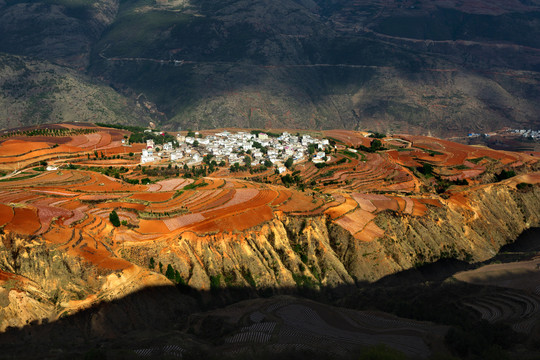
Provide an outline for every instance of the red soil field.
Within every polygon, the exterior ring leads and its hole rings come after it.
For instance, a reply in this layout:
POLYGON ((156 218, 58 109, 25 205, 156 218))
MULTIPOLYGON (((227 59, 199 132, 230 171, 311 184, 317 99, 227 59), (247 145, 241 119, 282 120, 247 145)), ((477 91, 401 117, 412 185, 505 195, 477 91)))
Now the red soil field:
POLYGON ((345 130, 330 130, 322 132, 325 136, 334 138, 341 141, 346 144, 350 146, 356 146, 363 145, 369 147, 371 144, 372 138, 366 137, 361 133, 345 130))
MULTIPOLYGON (((179 178, 162 180, 150 185, 134 185, 91 171, 61 169, 42 173, 35 177, 21 180, 0 182, 0 224, 5 230, 25 234, 40 234, 45 241, 106 269, 125 269, 132 264, 111 254, 126 242, 171 241, 181 233, 194 235, 194 239, 211 239, 210 235, 226 231, 240 238, 244 236, 240 231, 251 229, 286 213, 291 216, 326 216, 360 241, 371 241, 385 234, 373 221, 381 211, 389 210, 414 216, 426 216, 435 206, 468 207, 467 193, 483 186, 478 178, 471 181, 469 186, 452 186, 446 193, 448 198, 429 193, 430 180, 417 177, 403 166, 419 167, 423 161, 433 164, 436 173, 449 180, 475 177, 489 169, 526 167, 539 159, 529 155, 510 153, 463 145, 426 137, 402 136, 418 148, 402 151, 390 150, 377 153, 358 153, 358 159, 331 154, 332 160, 320 170, 311 162, 299 162, 288 172, 298 171, 306 187, 304 193, 294 186, 286 188, 275 173, 253 174, 253 178, 268 180, 269 184, 246 180, 248 173, 230 174, 227 169, 220 170, 225 178, 211 177, 197 179, 198 183, 205 181, 208 185, 177 193, 194 180, 179 178), (113 227, 107 217, 114 208, 122 220, 128 220, 129 226, 113 227), (155 218, 141 219, 142 213, 154 213, 155 218), (443 153, 431 156, 427 149, 443 153), (382 192, 386 195, 368 193, 372 191, 382 192)), ((49 149, 58 138, 22 138, 0 142, 0 164, 13 159, 35 162, 42 159, 66 165, 72 159, 58 159, 57 151, 76 148, 79 153, 101 151, 106 155, 140 151, 145 145, 120 146, 120 141, 126 132, 100 129, 98 133, 63 138, 68 144, 49 149), (26 155, 18 156, 22 147, 33 151, 26 155)), ((354 146, 361 145, 368 146, 372 140, 359 133, 341 130, 325 132, 325 134, 354 146)), ((130 169, 124 175, 131 179, 144 177, 133 164, 139 160, 95 160, 96 166, 126 166, 130 169)), ((516 176, 503 182, 514 187, 521 182, 540 183, 540 173, 516 176)), ((84 153, 77 164, 88 162, 84 153)), ((395 140, 395 146, 409 146, 395 140)))
POLYGON ((141 193, 135 194, 131 196, 131 199, 144 201, 157 202, 162 202, 170 200, 172 196, 175 193, 171 192, 162 192, 158 193, 152 192, 148 192, 150 193, 141 193))
POLYGON ((14 215, 14 213, 13 209, 9 206, 0 203, 0 226, 2 226, 7 223, 9 223, 12 219, 14 215))
POLYGON ((43 142, 34 142, 19 140, 15 140, 11 139, 0 143, 0 162, 5 158, 16 156, 20 156, 24 153, 30 152, 42 149, 46 149, 50 148, 50 144, 43 142))
POLYGON ((165 234, 169 232, 169 229, 165 223, 161 220, 149 220, 141 219, 139 223, 139 227, 136 231, 143 234, 149 234, 156 233, 165 234))
POLYGON ((192 231, 202 233, 220 231, 228 231, 230 232, 235 230, 240 231, 253 227, 273 218, 273 213, 270 207, 266 206, 261 206, 254 208, 249 208, 242 212, 235 212, 218 216, 217 215, 212 219, 190 227, 187 227, 192 231))
POLYGON ((54 226, 42 235, 43 239, 49 242, 56 244, 62 244, 66 243, 73 237, 74 233, 74 229, 66 227, 60 226, 54 226))
POLYGON ((33 234, 39 230, 41 226, 39 219, 36 213, 36 210, 28 208, 19 208, 14 208, 14 215, 10 223, 7 224, 4 229, 7 231, 12 231, 21 234, 28 235, 33 234))
POLYGON ((310 212, 320 207, 324 202, 317 197, 314 202, 312 197, 306 195, 302 193, 295 191, 289 199, 277 207, 278 210, 286 213, 290 213, 294 215, 300 215, 306 212, 310 212))
POLYGON ((109 202, 105 203, 101 203, 96 205, 96 207, 100 208, 109 209, 115 209, 119 208, 124 209, 133 209, 141 211, 145 209, 147 207, 143 204, 138 203, 120 202, 109 202))
POLYGON ((200 213, 184 215, 168 219, 162 220, 167 227, 169 231, 174 231, 178 229, 195 223, 204 221, 205 217, 200 213))
POLYGON ((334 221, 334 222, 342 227, 348 231, 353 235, 360 231, 364 229, 364 228, 369 222, 375 218, 375 215, 365 210, 358 209, 345 215, 334 221))
POLYGON ((333 220, 342 216, 348 212, 355 209, 357 206, 358 208, 358 203, 353 199, 347 196, 345 197, 345 201, 344 203, 334 207, 330 208, 325 211, 325 214, 329 216, 333 220))
POLYGON ((360 241, 369 242, 375 240, 375 239, 380 238, 384 236, 384 231, 377 226, 374 222, 369 222, 363 230, 353 236, 360 241))
POLYGON ((292 192, 287 190, 279 190, 279 194, 270 205, 274 206, 278 206, 285 202, 285 201, 289 200, 292 195, 292 192))

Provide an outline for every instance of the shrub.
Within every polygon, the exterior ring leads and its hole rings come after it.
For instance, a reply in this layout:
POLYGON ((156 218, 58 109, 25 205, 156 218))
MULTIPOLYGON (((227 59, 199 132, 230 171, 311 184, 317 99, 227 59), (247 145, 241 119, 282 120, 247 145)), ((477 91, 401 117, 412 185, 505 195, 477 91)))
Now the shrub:
POLYGON ((109 215, 109 219, 110 221, 113 226, 118 227, 120 226, 120 221, 118 215, 114 209, 109 215))

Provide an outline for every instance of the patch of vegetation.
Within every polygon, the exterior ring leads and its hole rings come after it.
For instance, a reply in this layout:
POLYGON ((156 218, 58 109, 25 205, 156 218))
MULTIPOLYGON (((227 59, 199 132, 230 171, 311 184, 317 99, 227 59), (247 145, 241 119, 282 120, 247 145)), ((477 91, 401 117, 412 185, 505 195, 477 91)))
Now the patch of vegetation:
POLYGON ((340 153, 351 158, 358 159, 358 154, 347 150, 343 150, 341 151, 340 152, 340 153))
POLYGON ((424 148, 416 146, 416 148, 417 148, 427 153, 431 156, 440 155, 444 155, 444 153, 437 151, 426 148, 424 148))
POLYGON ((502 169, 500 173, 496 174, 495 173, 495 178, 496 182, 498 182, 512 177, 516 176, 516 174, 514 170, 506 170, 502 169))
POLYGON ((251 130, 250 133, 258 136, 260 132, 261 133, 264 133, 268 135, 270 137, 272 137, 276 138, 282 135, 283 134, 277 133, 269 132, 261 130, 251 130))
POLYGON ((367 147, 363 145, 358 146, 356 149, 359 150, 370 153, 375 153, 373 152, 388 150, 382 146, 382 143, 379 139, 375 139, 371 142, 370 147, 367 147))
POLYGON ((429 177, 433 176, 433 165, 429 163, 423 163, 421 167, 417 167, 416 170, 427 177, 429 177))
POLYGON ((486 159, 489 157, 484 156, 480 157, 471 159, 468 159, 468 161, 473 163, 476 164, 477 164, 484 159, 486 159))
POLYGON ((1 136, 3 138, 7 138, 15 136, 30 136, 28 137, 37 136, 55 137, 66 136, 73 136, 93 133, 97 131, 96 129, 84 128, 86 129, 79 129, 57 128, 36 128, 38 129, 24 130, 19 130, 11 131, 6 133, 1 136))
POLYGON ((209 184, 203 181, 202 181, 197 183, 197 182, 189 184, 183 187, 183 190, 191 190, 195 189, 199 187, 203 187, 208 185, 209 184))
POLYGON ((32 174, 23 176, 7 178, 8 179, 0 179, 0 182, 5 182, 14 181, 23 180, 35 177, 35 176, 39 175, 39 173, 37 174, 32 174))
POLYGON ((525 191, 530 190, 533 188, 533 184, 523 182, 516 184, 516 188, 521 191, 525 191))
POLYGON ((317 288, 318 284, 311 278, 306 275, 300 274, 295 274, 293 273, 292 275, 297 287, 306 288, 312 289, 317 288))
POLYGON ((109 215, 109 219, 112 225, 116 227, 119 227, 121 224, 118 215, 114 209, 109 215))
POLYGON ((374 138, 381 139, 386 137, 386 134, 375 132, 371 132, 370 130, 371 134, 369 136, 370 138, 374 138))
POLYGON ((256 288, 256 283, 254 278, 250 270, 248 268, 247 270, 243 269, 242 270, 242 275, 246 281, 251 287, 256 288))

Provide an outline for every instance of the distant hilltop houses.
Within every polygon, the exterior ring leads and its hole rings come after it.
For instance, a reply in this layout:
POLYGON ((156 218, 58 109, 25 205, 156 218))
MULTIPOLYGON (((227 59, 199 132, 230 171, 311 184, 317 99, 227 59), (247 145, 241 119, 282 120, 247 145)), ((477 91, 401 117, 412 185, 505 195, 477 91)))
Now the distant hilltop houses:
MULTIPOLYGON (((509 129, 505 131, 508 133, 516 134, 523 137, 532 139, 536 141, 540 141, 540 130, 514 129, 509 129)), ((484 136, 482 137, 487 137, 498 134, 496 133, 487 133, 483 134, 477 133, 470 133, 469 132, 468 137, 473 138, 484 136)))
POLYGON ((190 133, 188 137, 177 133, 176 142, 166 142, 160 147, 155 145, 153 140, 146 140, 146 149, 142 149, 141 164, 145 164, 157 161, 166 160, 182 163, 189 166, 200 164, 205 156, 211 155, 213 160, 219 162, 223 161, 233 164, 245 165, 245 156, 249 155, 250 165, 255 166, 265 164, 274 166, 281 173, 286 171, 285 163, 291 158, 294 163, 310 158, 313 162, 318 163, 329 161, 331 156, 326 155, 330 148, 330 143, 328 139, 320 139, 307 135, 293 135, 287 132, 272 135, 262 132, 235 132, 223 131, 213 135, 203 136, 198 133, 190 133))
POLYGON ((530 138, 531 138, 535 140, 540 140, 540 130, 533 130, 515 129, 511 129, 507 131, 509 132, 517 134, 518 134, 523 137, 530 138))

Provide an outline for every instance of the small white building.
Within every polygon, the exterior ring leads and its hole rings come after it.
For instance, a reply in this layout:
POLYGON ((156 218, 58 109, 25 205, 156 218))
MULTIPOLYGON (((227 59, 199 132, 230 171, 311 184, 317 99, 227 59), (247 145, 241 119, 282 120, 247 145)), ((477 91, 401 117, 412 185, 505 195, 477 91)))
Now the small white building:
POLYGON ((154 147, 154 140, 152 139, 148 139, 146 142, 147 145, 147 149, 153 149, 154 147))
POLYGON ((150 162, 154 162, 155 160, 152 150, 148 150, 144 149, 142 151, 141 160, 141 164, 149 163, 150 162))
POLYGON ((163 151, 172 151, 173 147, 172 142, 168 142, 168 143, 163 144, 163 151))
POLYGON ((47 171, 54 171, 58 170, 58 167, 57 167, 53 165, 48 165, 46 168, 47 171))
POLYGON ((287 171, 287 168, 284 166, 282 165, 278 167, 278 171, 280 175, 281 174, 287 171))
POLYGON ((178 151, 170 153, 170 157, 171 161, 177 161, 183 158, 183 153, 179 151, 178 151))
POLYGON ((258 139, 261 140, 268 140, 269 137, 268 136, 266 133, 262 133, 262 132, 258 134, 258 139))

